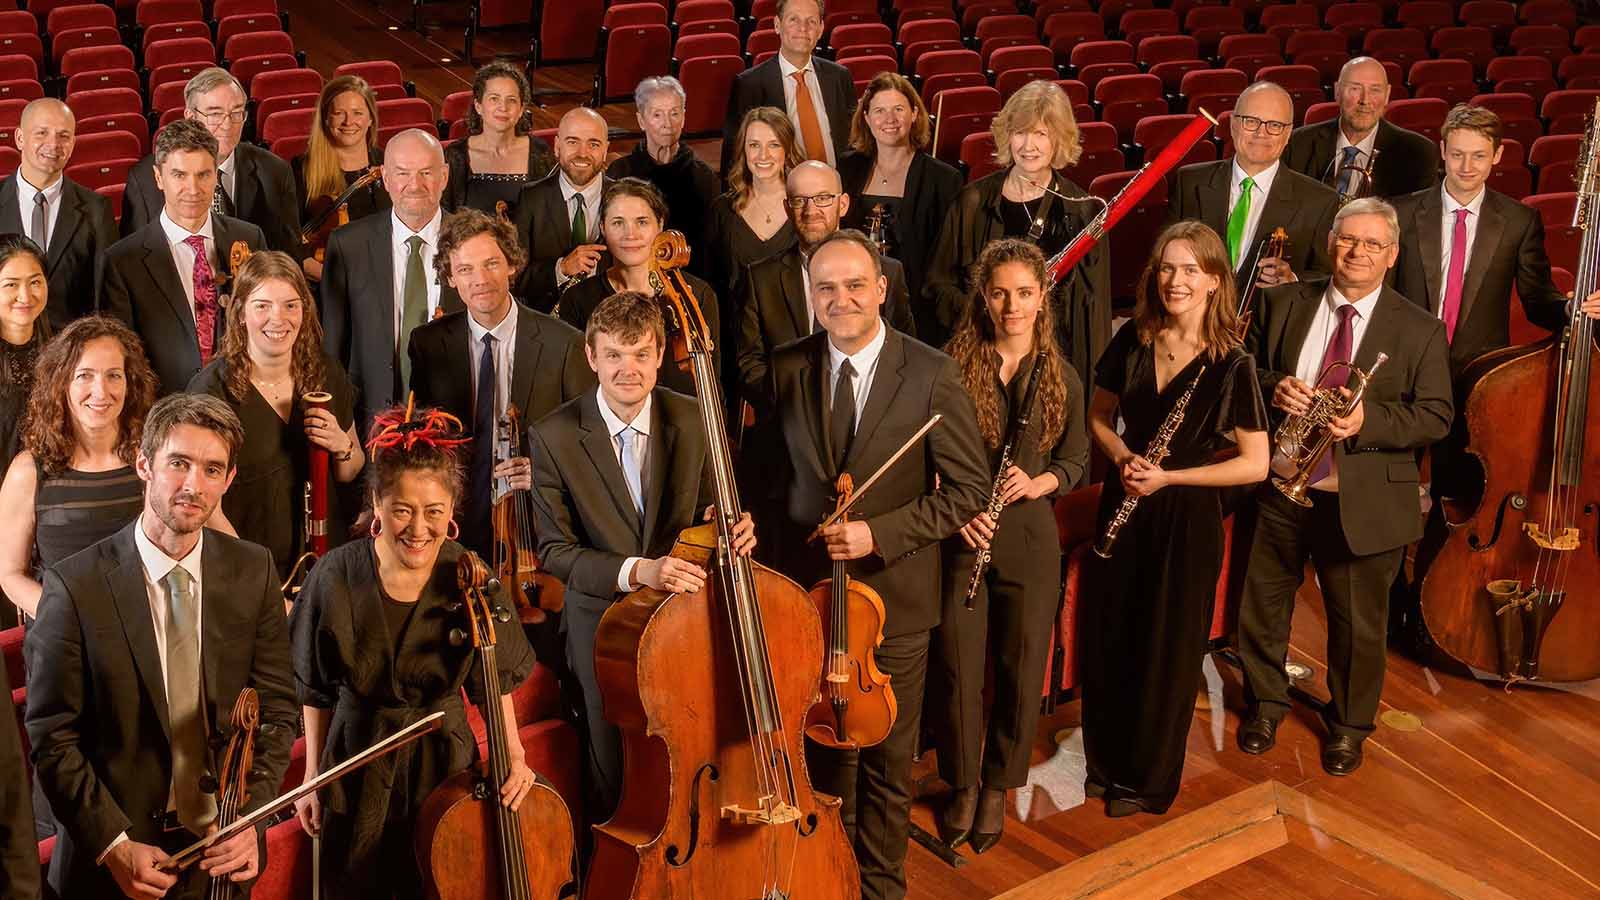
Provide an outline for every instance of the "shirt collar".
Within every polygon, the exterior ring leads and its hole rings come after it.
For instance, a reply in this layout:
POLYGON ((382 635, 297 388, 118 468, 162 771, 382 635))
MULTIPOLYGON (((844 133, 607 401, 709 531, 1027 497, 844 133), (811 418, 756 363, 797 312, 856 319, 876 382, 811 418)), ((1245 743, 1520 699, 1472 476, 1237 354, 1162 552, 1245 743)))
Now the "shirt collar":
POLYGON ((625 423, 611 410, 605 398, 602 388, 597 388, 596 398, 600 414, 606 423, 608 435, 614 438, 625 428, 630 427, 648 437, 650 433, 650 425, 653 400, 653 391, 648 393, 639 411, 631 423, 625 423))
POLYGON ((1440 190, 1443 200, 1443 207, 1445 218, 1451 218, 1457 209, 1465 208, 1474 216, 1480 215, 1482 206, 1487 192, 1487 186, 1480 187, 1478 194, 1469 202, 1464 204, 1458 202, 1445 186, 1441 183, 1440 190))
POLYGON ((176 244, 184 242, 193 235, 199 235, 213 241, 213 222, 209 210, 199 229, 191 233, 171 219, 164 208, 159 218, 159 220, 169 244, 176 244))
POLYGON ((558 173, 558 182, 564 201, 569 204, 575 194, 580 194, 584 197, 585 207, 596 207, 603 185, 604 177, 598 174, 591 180, 589 184, 581 189, 572 184, 563 171, 558 173))
POLYGON ((1281 159, 1276 161, 1256 175, 1249 176, 1243 171, 1235 157, 1232 166, 1233 181, 1229 188, 1240 184, 1244 178, 1250 177, 1255 188, 1260 190, 1263 196, 1269 193, 1275 177, 1279 170, 1281 159))
POLYGON ((1370 158, 1374 148, 1377 134, 1382 125, 1382 120, 1360 142, 1353 144, 1349 141, 1337 119, 1335 119, 1335 128, 1338 136, 1336 144, 1335 157, 1335 164, 1339 163, 1337 158, 1342 155, 1344 148, 1348 146, 1358 146, 1365 158, 1370 158))
POLYGON ((1383 288, 1382 284, 1363 297, 1353 300, 1346 297, 1330 280, 1327 291, 1324 296, 1324 301, 1334 313, 1345 303, 1352 303, 1356 308, 1358 316, 1363 320, 1369 320, 1383 288))
POLYGON ((200 531, 200 536, 192 550, 182 559, 174 560, 152 542, 143 530, 142 517, 134 523, 134 538, 137 551, 146 574, 151 583, 159 586, 173 569, 180 566, 189 574, 193 583, 198 583, 201 571, 201 558, 204 539, 204 529, 200 531))
POLYGON ((786 81, 791 80, 796 72, 803 72, 811 70, 813 67, 812 57, 808 56, 806 63, 804 67, 798 67, 794 65, 780 52, 776 57, 779 61, 780 69, 786 81))
POLYGON ((516 317, 515 301, 513 300, 502 319, 491 328, 485 328, 476 321, 469 312, 467 319, 471 344, 475 352, 480 348, 484 334, 493 334, 501 346, 509 346, 515 334, 516 322, 516 317))
POLYGON ((831 372, 837 372, 844 359, 849 359, 855 372, 859 376, 868 372, 876 362, 886 342, 887 326, 880 316, 875 337, 854 354, 846 355, 834 345, 830 337, 827 342, 831 372))
POLYGON ((65 181, 64 176, 58 176, 50 186, 40 189, 31 184, 23 175, 19 168, 16 175, 19 191, 19 205, 21 209, 26 210, 32 205, 34 194, 42 193, 46 198, 47 203, 54 203, 61 195, 65 181))
POLYGON ((413 231, 391 210, 391 216, 396 244, 402 245, 413 235, 420 236, 425 244, 431 247, 436 247, 442 219, 442 207, 420 231, 413 231))

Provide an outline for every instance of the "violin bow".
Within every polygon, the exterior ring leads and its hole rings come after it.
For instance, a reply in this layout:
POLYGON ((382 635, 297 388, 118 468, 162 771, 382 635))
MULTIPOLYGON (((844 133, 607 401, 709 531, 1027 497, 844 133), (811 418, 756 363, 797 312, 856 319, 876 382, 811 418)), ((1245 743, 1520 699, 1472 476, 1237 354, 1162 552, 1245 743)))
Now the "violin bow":
POLYGON ((828 527, 840 519, 864 496, 877 480, 930 431, 943 420, 942 413, 936 413, 910 437, 861 485, 854 492, 846 502, 838 506, 812 533, 807 539, 808 543, 815 540, 828 527))

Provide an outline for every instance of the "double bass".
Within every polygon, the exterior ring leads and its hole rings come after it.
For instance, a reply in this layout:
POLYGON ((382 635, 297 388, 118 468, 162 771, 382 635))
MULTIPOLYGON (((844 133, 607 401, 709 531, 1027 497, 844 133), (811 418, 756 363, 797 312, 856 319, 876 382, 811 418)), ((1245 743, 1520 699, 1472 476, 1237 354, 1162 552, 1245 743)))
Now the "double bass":
MULTIPOLYGON (((509 596, 522 624, 536 624, 546 621, 549 615, 560 612, 564 605, 564 587, 560 580, 543 568, 535 550, 536 542, 528 491, 508 490, 503 494, 493 498, 491 518, 493 541, 492 555, 495 578, 509 596)), ((496 460, 506 460, 524 456, 521 413, 512 403, 497 424, 496 460)))
POLYGON ((589 900, 852 900, 859 897, 859 873, 840 817, 840 801, 814 792, 805 765, 803 728, 817 695, 824 647, 819 616, 808 594, 790 579, 732 551, 734 528, 742 516, 709 329, 693 294, 678 271, 690 253, 682 233, 668 230, 656 238, 651 273, 675 337, 689 356, 715 491, 715 522, 681 531, 671 554, 706 568, 710 574, 702 590, 690 595, 643 588, 612 604, 598 625, 595 654, 596 673, 608 718, 620 728, 625 765, 621 801, 611 820, 595 827, 595 846, 584 896, 589 900))
MULTIPOLYGON (((253 767, 255 741, 260 722, 258 694, 254 688, 245 687, 238 695, 230 719, 232 731, 221 758, 221 777, 216 786, 218 814, 214 823, 219 831, 228 827, 238 820, 240 811, 250 800, 247 784, 253 767)), ((235 885, 226 877, 212 877, 207 888, 206 900, 232 900, 238 895, 235 885)))

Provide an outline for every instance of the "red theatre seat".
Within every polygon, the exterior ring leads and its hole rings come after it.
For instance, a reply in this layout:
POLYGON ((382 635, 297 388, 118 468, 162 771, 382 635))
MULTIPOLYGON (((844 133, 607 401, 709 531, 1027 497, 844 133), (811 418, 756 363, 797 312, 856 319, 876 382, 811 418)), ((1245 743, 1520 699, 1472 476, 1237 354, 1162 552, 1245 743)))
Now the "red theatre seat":
POLYGON ((600 73, 596 78, 595 97, 598 104, 629 98, 635 86, 645 77, 669 74, 672 36, 670 30, 664 23, 621 27, 611 31, 607 36, 600 73))

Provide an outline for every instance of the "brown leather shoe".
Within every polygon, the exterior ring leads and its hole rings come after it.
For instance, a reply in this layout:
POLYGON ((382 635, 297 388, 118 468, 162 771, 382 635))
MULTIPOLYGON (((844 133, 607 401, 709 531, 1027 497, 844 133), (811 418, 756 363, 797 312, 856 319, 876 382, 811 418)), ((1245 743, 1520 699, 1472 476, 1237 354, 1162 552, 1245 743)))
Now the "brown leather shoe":
POLYGON ((1252 716, 1239 727, 1236 737, 1237 746, 1244 752, 1256 755, 1263 754, 1275 746, 1277 729, 1281 721, 1257 713, 1252 716))
POLYGON ((1363 759, 1362 738, 1350 735, 1340 735, 1331 737, 1324 742, 1321 754, 1321 760, 1324 770, 1331 775, 1342 776, 1350 774, 1360 767, 1363 759))

